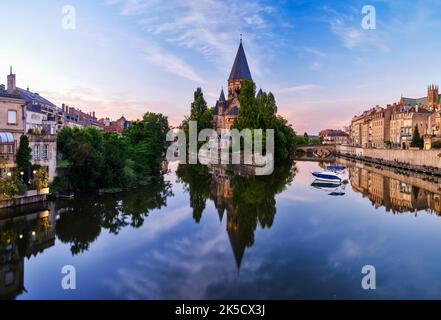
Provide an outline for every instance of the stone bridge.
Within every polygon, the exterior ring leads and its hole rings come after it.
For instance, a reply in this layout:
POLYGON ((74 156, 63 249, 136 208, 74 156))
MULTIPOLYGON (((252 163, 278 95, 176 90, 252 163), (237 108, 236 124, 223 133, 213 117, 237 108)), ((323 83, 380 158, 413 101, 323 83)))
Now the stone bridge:
POLYGON ((322 158, 328 158, 335 154, 336 150, 336 146, 334 145, 321 145, 311 146, 307 145, 305 146, 298 146, 296 149, 297 152, 301 152, 305 153, 308 157, 314 157, 319 159, 322 158))

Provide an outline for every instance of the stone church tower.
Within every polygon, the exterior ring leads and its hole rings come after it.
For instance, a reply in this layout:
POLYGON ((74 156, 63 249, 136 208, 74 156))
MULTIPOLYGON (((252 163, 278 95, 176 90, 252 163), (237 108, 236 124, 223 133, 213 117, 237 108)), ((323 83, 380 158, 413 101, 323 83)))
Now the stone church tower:
POLYGON ((427 106, 431 109, 438 109, 439 103, 440 103, 439 98, 439 89, 437 85, 429 85, 428 89, 427 100, 427 106))
POLYGON ((221 92, 220 97, 216 104, 214 111, 214 127, 219 133, 223 129, 231 129, 231 127, 238 114, 238 111, 240 107, 239 94, 240 94, 241 84, 243 80, 252 80, 251 74, 241 39, 237 54, 228 80, 228 98, 226 99, 223 89, 221 92))

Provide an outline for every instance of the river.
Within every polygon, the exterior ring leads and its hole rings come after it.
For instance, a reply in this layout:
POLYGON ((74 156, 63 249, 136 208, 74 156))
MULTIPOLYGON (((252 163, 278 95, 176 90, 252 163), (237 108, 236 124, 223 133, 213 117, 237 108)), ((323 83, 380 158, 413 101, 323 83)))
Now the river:
POLYGON ((432 178, 353 162, 337 161, 349 167, 350 183, 338 188, 312 184, 311 170, 317 170, 321 164, 314 162, 298 162, 277 167, 272 176, 250 178, 241 174, 199 166, 181 167, 171 164, 169 173, 148 186, 121 193, 104 195, 82 194, 73 199, 0 211, 0 298, 7 299, 273 299, 428 299, 441 297, 441 184, 432 178), (376 290, 364 290, 361 284, 363 277, 362 268, 367 265, 375 267, 376 290), (63 289, 63 268, 66 264, 75 268, 75 290, 63 289))

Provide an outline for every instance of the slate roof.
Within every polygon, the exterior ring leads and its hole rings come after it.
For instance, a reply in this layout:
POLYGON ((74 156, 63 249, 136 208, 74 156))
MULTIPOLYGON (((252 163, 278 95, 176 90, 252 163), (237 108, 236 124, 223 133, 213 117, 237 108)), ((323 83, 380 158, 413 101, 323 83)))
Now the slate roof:
POLYGON ((32 103, 28 103, 26 107, 27 110, 38 113, 43 113, 42 110, 41 105, 33 105, 32 103))
POLYGON ((25 100, 28 104, 36 104, 48 106, 55 108, 57 108, 57 106, 37 93, 34 93, 25 89, 17 88, 18 91, 21 98, 25 100))
POLYGON ((219 100, 221 102, 226 102, 226 101, 223 89, 222 89, 219 100))
POLYGON ((218 115, 219 113, 219 102, 227 103, 226 102, 226 101, 223 89, 222 89, 219 99, 216 103, 214 110, 214 115, 218 115))
POLYGON ((229 80, 244 79, 248 80, 252 80, 251 74, 246 57, 245 53, 243 48, 242 41, 241 41, 231 72, 229 79, 229 80))
POLYGON ((238 115, 238 108, 239 107, 235 106, 227 113, 229 114, 226 114, 231 116, 234 115, 234 116, 238 115))

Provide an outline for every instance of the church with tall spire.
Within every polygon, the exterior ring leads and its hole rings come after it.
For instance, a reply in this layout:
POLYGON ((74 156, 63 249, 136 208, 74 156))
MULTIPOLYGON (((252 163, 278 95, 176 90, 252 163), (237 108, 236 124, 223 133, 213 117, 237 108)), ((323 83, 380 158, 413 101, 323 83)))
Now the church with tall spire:
POLYGON ((213 119, 214 127, 219 133, 223 129, 231 129, 232 126, 238 114, 240 106, 239 95, 240 95, 241 85, 243 80, 253 80, 251 75, 241 38, 240 43, 232 69, 228 81, 227 90, 227 98, 223 89, 220 94, 219 100, 216 102, 213 119))

